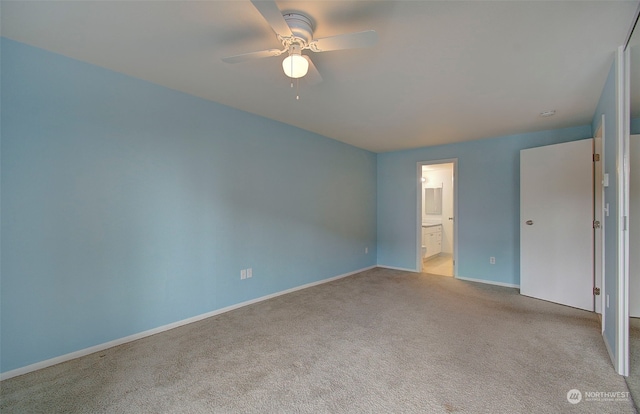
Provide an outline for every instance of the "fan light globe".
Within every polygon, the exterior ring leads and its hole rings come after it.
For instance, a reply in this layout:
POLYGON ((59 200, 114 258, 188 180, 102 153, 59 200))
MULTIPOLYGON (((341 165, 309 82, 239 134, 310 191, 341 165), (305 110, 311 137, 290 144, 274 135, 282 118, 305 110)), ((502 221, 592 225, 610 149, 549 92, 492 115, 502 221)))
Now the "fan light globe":
POLYGON ((302 77, 306 75, 308 71, 309 64, 307 60, 299 54, 292 54, 283 60, 283 69, 285 73, 288 77, 294 78, 298 78, 302 77))

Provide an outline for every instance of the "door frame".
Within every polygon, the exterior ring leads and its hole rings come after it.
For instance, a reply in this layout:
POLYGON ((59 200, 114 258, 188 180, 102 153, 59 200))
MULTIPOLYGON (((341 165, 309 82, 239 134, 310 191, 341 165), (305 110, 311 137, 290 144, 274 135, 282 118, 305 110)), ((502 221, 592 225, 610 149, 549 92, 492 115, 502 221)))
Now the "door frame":
MULTIPOLYGON (((629 269, 629 233, 628 229, 629 207, 629 190, 630 168, 629 164, 630 122, 630 49, 625 46, 620 46, 616 54, 617 65, 616 88, 617 93, 616 100, 616 115, 617 119, 616 128, 616 158, 617 184, 616 192, 617 202, 617 258, 618 299, 617 320, 617 338, 618 358, 616 370, 623 376, 629 376, 629 307, 628 303, 629 269)), ((640 5, 636 12, 636 21, 640 12, 640 5)))
POLYGON ((453 209, 454 213, 453 228, 453 276, 455 279, 458 275, 458 213, 458 158, 444 159, 423 161, 417 162, 416 173, 416 220, 415 224, 416 234, 416 247, 415 251, 416 263, 416 270, 419 274, 422 270, 422 259, 421 255, 422 239, 422 184, 421 179, 423 166, 453 163, 453 209))
POLYGON ((602 114, 601 122, 593 138, 594 148, 594 154, 600 154, 600 164, 594 164, 594 219, 600 221, 600 227, 599 231, 594 229, 594 286, 600 288, 600 296, 594 296, 595 312, 601 315, 601 334, 605 329, 605 301, 606 289, 603 277, 605 270, 605 256, 604 252, 605 238, 605 220, 604 213, 605 201, 604 192, 605 150, 604 143, 605 119, 605 115, 602 114), (598 194, 600 194, 600 202, 596 203, 598 194))

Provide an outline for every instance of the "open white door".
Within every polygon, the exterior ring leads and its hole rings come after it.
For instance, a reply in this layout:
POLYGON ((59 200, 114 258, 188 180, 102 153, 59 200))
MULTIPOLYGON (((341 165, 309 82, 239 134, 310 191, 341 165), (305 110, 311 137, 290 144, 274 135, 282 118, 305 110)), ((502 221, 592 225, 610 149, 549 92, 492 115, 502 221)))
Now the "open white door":
POLYGON ((593 144, 591 139, 521 150, 520 199, 521 203, 520 222, 520 294, 590 311, 594 311, 593 284, 593 161, 592 157, 593 144))
POLYGON ((640 135, 632 135, 630 138, 630 169, 629 212, 629 250, 631 253, 629 257, 629 314, 632 317, 640 318, 640 257, 637 253, 640 249, 640 135))
MULTIPOLYGON (((602 315, 602 308, 604 293, 603 277, 604 273, 604 227, 605 223, 604 210, 604 189, 603 174, 604 152, 602 136, 604 121, 604 114, 602 122, 594 138, 594 144, 593 153, 598 156, 598 160, 594 162, 594 175, 593 179, 594 191, 594 221, 599 224, 594 226, 594 287, 599 290, 600 295, 594 297, 595 312, 602 315)), ((604 318, 601 318, 602 324, 602 331, 604 331, 604 318)))

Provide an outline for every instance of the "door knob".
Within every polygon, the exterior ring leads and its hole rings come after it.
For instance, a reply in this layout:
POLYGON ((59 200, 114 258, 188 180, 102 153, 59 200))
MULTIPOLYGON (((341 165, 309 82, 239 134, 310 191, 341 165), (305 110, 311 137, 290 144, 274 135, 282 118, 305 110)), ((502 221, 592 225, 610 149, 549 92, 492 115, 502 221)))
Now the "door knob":
POLYGON ((528 225, 533 225, 533 221, 531 220, 527 220, 526 223, 528 225))

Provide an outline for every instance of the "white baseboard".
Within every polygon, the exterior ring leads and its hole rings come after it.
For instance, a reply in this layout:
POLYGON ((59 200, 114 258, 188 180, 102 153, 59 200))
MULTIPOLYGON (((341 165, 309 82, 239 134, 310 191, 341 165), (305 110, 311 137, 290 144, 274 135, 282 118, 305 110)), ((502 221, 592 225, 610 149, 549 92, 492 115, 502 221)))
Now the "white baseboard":
POLYGON ((388 269, 393 270, 406 271, 408 272, 419 273, 415 270, 417 269, 411 269, 407 268, 397 267, 382 265, 378 265, 374 267, 376 267, 388 269))
MULTIPOLYGON (((490 281, 482 279, 478 279, 456 276, 454 276, 455 279, 459 279, 461 280, 474 282, 495 285, 504 287, 515 288, 520 288, 520 285, 516 284, 512 284, 500 282, 490 281)), ((414 269, 412 269, 397 267, 382 265, 377 265, 376 267, 394 270, 405 271, 415 273, 419 273, 414 269)))
POLYGON ((454 278, 462 280, 474 282, 488 284, 506 287, 513 288, 520 288, 520 285, 500 282, 490 281, 481 279, 477 279, 464 277, 457 276, 454 278))
POLYGON ((326 283, 353 275, 377 267, 376 265, 364 268, 343 274, 318 281, 309 283, 254 299, 229 306, 155 328, 97 345, 76 351, 9 371, 0 374, 0 381, 11 378, 81 357, 113 347, 140 339, 192 323, 240 308, 246 306, 300 290, 326 283))

